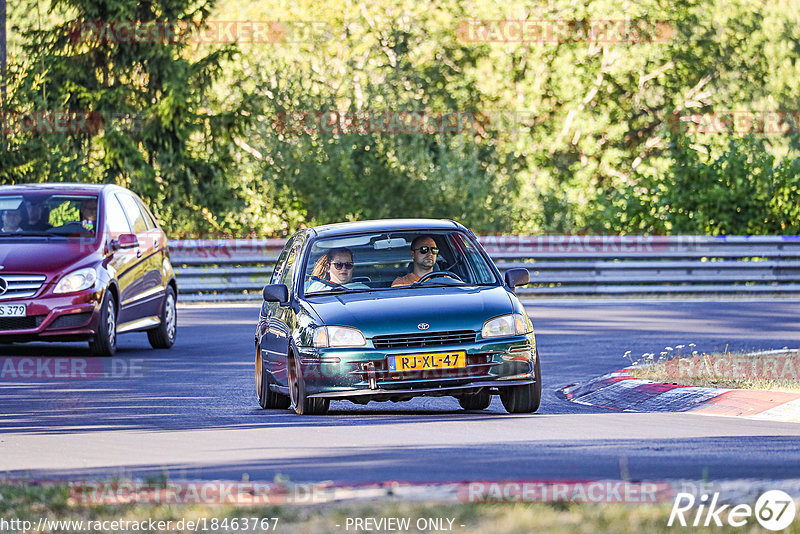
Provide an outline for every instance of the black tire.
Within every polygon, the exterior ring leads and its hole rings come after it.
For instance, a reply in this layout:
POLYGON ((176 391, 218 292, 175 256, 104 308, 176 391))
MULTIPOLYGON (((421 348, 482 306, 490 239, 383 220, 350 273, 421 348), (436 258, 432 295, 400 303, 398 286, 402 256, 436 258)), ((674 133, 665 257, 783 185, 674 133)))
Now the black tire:
POLYGON ((265 409, 286 409, 290 406, 290 401, 289 397, 280 394, 273 391, 269 387, 272 381, 269 373, 264 372, 261 355, 260 347, 257 346, 255 369, 256 389, 259 405, 265 409))
POLYGON ((97 331, 89 342, 89 348, 93 355, 103 357, 115 355, 117 345, 116 318, 116 307, 115 298, 113 294, 110 290, 106 290, 101 304, 100 319, 98 325, 97 331))
POLYGON ((475 394, 458 397, 458 401, 461 407, 465 410, 485 410, 491 403, 491 395, 487 389, 483 389, 479 393, 475 394))
POLYGON ((147 330, 148 339, 151 346, 156 349, 168 349, 172 347, 175 341, 177 330, 177 321, 176 300, 175 291, 171 286, 167 286, 161 310, 161 322, 159 326, 153 329, 147 330))
POLYGON ((308 398, 306 395, 305 384, 302 375, 301 367, 298 361, 294 358, 289 358, 289 385, 291 404, 298 415, 323 415, 329 410, 329 399, 317 398, 308 398))
POLYGON ((537 411, 540 405, 542 392, 541 366, 537 348, 536 355, 536 361, 534 368, 535 382, 530 384, 500 388, 500 395, 502 403, 506 410, 510 413, 532 413, 537 411))

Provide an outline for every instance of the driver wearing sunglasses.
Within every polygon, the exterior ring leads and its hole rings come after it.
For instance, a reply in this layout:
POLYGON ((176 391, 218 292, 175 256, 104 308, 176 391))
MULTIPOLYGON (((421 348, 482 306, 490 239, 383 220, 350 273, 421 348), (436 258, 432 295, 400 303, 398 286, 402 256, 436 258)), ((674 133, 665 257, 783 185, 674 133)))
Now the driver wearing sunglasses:
POLYGON ((397 278, 392 282, 392 287, 411 285, 419 280, 425 275, 433 271, 439 250, 434 239, 429 236, 419 236, 412 241, 410 252, 413 264, 412 272, 397 278))
POLYGON ((329 250, 326 254, 320 257, 315 266, 311 276, 312 282, 306 290, 308 292, 326 291, 343 286, 350 288, 367 288, 369 287, 359 282, 351 283, 354 268, 353 255, 350 249, 342 247, 329 250))

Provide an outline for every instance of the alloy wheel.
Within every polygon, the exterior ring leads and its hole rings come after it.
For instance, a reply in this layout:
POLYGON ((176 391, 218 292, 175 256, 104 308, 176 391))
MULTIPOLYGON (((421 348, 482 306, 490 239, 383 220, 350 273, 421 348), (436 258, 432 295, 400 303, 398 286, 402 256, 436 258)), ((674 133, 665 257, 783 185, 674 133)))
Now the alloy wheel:
POLYGON ((296 369, 294 360, 291 360, 291 364, 289 368, 290 395, 291 405, 296 408, 298 405, 298 400, 300 395, 299 386, 299 382, 296 369))
POLYGON ((263 378, 262 373, 262 365, 261 358, 260 349, 257 348, 255 363, 255 372, 256 392, 259 399, 260 399, 262 390, 262 382, 263 378))
POLYGON ((113 302, 109 299, 107 306, 106 320, 107 330, 109 345, 113 347, 116 343, 116 320, 114 306, 113 302))
POLYGON ((165 305, 165 312, 166 332, 169 339, 171 341, 175 340, 176 328, 176 318, 177 316, 175 306, 175 300, 173 295, 169 292, 165 305))

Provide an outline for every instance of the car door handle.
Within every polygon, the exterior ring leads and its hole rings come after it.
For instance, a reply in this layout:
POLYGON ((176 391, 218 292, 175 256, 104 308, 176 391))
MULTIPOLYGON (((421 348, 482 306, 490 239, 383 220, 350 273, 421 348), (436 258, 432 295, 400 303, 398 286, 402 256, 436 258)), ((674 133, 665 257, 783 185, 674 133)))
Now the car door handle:
POLYGON ((156 240, 154 240, 153 249, 156 250, 159 248, 159 242, 156 238, 156 240))
POLYGON ((142 250, 138 248, 137 249, 137 258, 141 258, 142 256, 142 250))

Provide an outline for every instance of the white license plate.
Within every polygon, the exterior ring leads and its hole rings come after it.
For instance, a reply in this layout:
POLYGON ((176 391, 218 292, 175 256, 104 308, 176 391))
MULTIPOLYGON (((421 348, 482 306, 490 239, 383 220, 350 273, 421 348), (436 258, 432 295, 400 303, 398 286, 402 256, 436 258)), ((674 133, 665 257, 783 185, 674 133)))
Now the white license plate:
POLYGON ((0 317, 26 317, 26 305, 0 305, 0 317))

